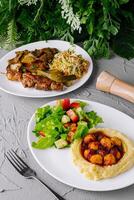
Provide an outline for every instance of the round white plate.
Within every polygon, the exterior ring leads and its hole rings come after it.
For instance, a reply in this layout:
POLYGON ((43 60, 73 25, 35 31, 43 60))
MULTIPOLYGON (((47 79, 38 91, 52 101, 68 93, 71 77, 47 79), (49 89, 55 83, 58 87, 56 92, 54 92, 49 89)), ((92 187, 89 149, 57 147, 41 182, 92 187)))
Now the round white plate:
POLYGON ((14 95, 26 97, 41 98, 56 96, 65 94, 66 93, 70 92, 78 88, 84 84, 89 78, 91 75, 93 69, 93 65, 91 57, 89 56, 87 52, 80 47, 76 45, 73 45, 73 46, 68 42, 57 40, 48 40, 47 42, 45 41, 41 41, 33 43, 28 44, 15 49, 4 56, 0 61, 0 72, 6 72, 6 68, 8 63, 8 60, 14 57, 16 51, 26 50, 33 50, 41 48, 49 47, 52 48, 56 48, 61 51, 68 50, 70 47, 74 49, 75 53, 78 54, 82 55, 83 57, 84 58, 89 61, 90 65, 88 71, 81 79, 76 81, 73 85, 67 88, 66 88, 62 91, 47 91, 39 90, 32 88, 24 88, 21 83, 14 81, 9 81, 6 77, 5 75, 0 75, 0 89, 6 92, 14 95))
MULTIPOLYGON (((45 150, 38 150, 31 147, 31 142, 37 140, 32 132, 34 128, 35 123, 34 122, 34 114, 29 122, 27 136, 28 144, 34 158, 41 167, 43 169, 49 174, 61 182, 76 188, 93 191, 107 191, 119 189, 126 187, 134 183, 134 167, 122 174, 112 178, 104 180, 96 181, 92 181, 85 178, 83 174, 80 173, 78 168, 73 164, 70 149, 63 149, 59 150, 53 147, 45 150)), ((93 110, 97 112, 103 118, 104 122, 100 127, 105 127, 115 129, 120 131, 126 134, 130 139, 134 140, 134 119, 133 119, 127 115, 111 107, 98 103, 90 101, 85 101, 90 105, 85 108, 89 111, 93 110)), ((47 104, 45 105, 54 105, 56 101, 54 101, 47 104)))

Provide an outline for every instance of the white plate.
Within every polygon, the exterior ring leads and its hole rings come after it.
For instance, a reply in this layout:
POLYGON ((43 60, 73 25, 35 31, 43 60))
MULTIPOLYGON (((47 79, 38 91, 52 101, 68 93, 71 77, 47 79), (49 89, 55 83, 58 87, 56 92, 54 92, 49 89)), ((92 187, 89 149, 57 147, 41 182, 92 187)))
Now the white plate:
MULTIPOLYGON (((93 69, 93 65, 91 57, 89 56, 87 52, 80 47, 76 45, 73 45, 73 47, 75 51, 77 54, 81 54, 85 59, 89 61, 90 65, 88 71, 81 79, 77 81, 71 86, 62 91, 47 91, 37 90, 33 88, 24 88, 21 83, 14 81, 8 81, 5 75, 0 75, 0 89, 6 92, 14 95, 26 97, 41 98, 56 96, 65 94, 66 93, 70 92, 78 88, 84 84, 89 78, 91 75, 93 69)), ((48 47, 52 48, 56 48, 61 51, 63 51, 68 49, 71 47, 72 47, 69 42, 62 41, 58 40, 48 40, 47 42, 45 41, 41 41, 33 43, 28 44, 15 49, 4 56, 0 61, 0 72, 6 72, 6 68, 8 63, 8 60, 14 57, 16 51, 25 50, 35 50, 35 49, 48 47)))
MULTIPOLYGON (((70 149, 65 149, 59 150, 55 148, 50 148, 46 150, 38 150, 31 147, 31 143, 36 140, 35 136, 31 133, 34 128, 34 115, 33 115, 29 123, 27 136, 28 144, 33 156, 37 162, 41 167, 43 169, 49 174, 61 182, 76 188, 93 191, 107 191, 119 189, 126 187, 134 183, 134 167, 129 170, 126 172, 113 178, 108 179, 99 181, 91 181, 86 179, 83 174, 80 173, 77 167, 73 164, 71 156, 70 149)), ((127 115, 113 108, 99 103, 89 101, 85 101, 90 105, 88 107, 87 105, 87 110, 94 110, 103 118, 104 122, 101 126, 102 127, 112 128, 120 131, 126 134, 130 139, 134 140, 134 119, 133 119, 127 115)), ((56 101, 54 101, 47 104, 45 105, 54 105, 56 101)))

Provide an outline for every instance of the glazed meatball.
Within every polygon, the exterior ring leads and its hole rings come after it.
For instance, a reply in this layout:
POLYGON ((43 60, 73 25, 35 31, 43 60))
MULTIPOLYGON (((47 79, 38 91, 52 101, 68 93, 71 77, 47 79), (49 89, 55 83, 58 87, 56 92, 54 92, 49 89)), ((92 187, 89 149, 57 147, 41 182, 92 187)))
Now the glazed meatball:
POLYGON ((94 154, 96 155, 92 155, 90 158, 90 162, 93 164, 96 164, 101 165, 103 163, 103 159, 101 155, 97 154, 94 154))
POLYGON ((90 149, 86 149, 84 152, 84 156, 87 160, 90 153, 90 149))
POLYGON ((114 155, 118 161, 121 157, 121 154, 117 148, 115 147, 111 149, 110 153, 114 155))
POLYGON ((95 136, 92 134, 88 134, 90 135, 86 135, 84 138, 84 143, 88 144, 90 142, 95 141, 95 136))
POLYGON ((106 151, 100 149, 99 151, 98 149, 98 154, 99 154, 103 157, 107 154, 106 151))
POLYGON ((98 137, 98 141, 99 141, 105 136, 103 134, 99 134, 98 137))
POLYGON ((116 158, 119 160, 121 158, 121 154, 118 150, 116 153, 116 158))
POLYGON ((99 148, 99 142, 95 141, 97 142, 93 142, 89 143, 88 147, 91 149, 96 150, 100 149, 99 148))
POLYGON ((110 139, 107 137, 103 137, 100 141, 101 145, 106 148, 109 149, 111 149, 113 145, 111 139, 110 139))
POLYGON ((122 142, 119 138, 115 137, 110 137, 104 134, 103 132, 98 131, 91 134, 86 135, 83 139, 81 146, 81 151, 83 158, 84 158, 91 163, 98 165, 105 166, 109 166, 117 163, 122 157, 124 153, 123 149, 122 142))
POLYGON ((114 155, 112 154, 108 154, 104 156, 104 165, 112 165, 116 163, 116 159, 114 155))
POLYGON ((116 145, 120 147, 122 145, 122 141, 117 137, 112 137, 111 139, 114 145, 116 145))
POLYGON ((95 151, 91 149, 85 149, 84 152, 84 156, 87 160, 88 159, 93 155, 95 154, 95 151))

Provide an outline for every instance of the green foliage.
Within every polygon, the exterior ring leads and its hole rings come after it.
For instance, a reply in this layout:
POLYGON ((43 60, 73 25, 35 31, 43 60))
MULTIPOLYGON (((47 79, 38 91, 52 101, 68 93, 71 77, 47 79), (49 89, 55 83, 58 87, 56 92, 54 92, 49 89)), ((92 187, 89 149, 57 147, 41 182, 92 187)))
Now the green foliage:
POLYGON ((121 27, 121 30, 117 36, 112 42, 112 48, 116 54, 117 53, 119 55, 128 59, 130 59, 134 58, 134 24, 130 24, 126 23, 128 24, 123 24, 123 27, 121 27), (124 25, 126 25, 127 26, 124 31, 124 25))
POLYGON ((134 15, 133 11, 134 5, 134 1, 131 1, 131 4, 128 4, 127 7, 123 8, 121 13, 124 17, 121 23, 120 31, 119 32, 116 37, 113 38, 111 42, 112 50, 113 48, 114 52, 123 57, 130 59, 134 58, 134 15))
POLYGON ((6 42, 4 46, 6 48, 11 49, 15 48, 15 47, 17 44, 17 42, 19 38, 17 31, 17 28, 16 23, 14 19, 10 20, 12 21, 9 21, 7 29, 7 35, 6 42))
MULTIPOLYGON (((46 0, 0 0, 0 46, 6 48, 11 49, 23 44, 35 41, 53 39, 60 39, 72 42, 83 42, 83 45, 89 54, 97 58, 102 56, 109 57, 110 42, 116 39, 116 35, 119 33, 121 24, 124 18, 128 17, 130 21, 134 21, 133 12, 130 8, 131 8, 132 0, 99 0, 101 1, 93 0, 51 0, 52 1, 46 0)), ((126 54, 121 54, 124 56, 126 54)))

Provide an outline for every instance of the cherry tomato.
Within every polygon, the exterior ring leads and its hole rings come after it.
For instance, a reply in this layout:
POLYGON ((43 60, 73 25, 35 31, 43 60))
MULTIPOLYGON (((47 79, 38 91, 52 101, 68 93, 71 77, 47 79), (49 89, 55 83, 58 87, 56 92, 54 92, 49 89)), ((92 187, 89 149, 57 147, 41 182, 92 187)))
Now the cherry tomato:
POLYGON ((73 123, 74 121, 74 123, 78 121, 79 119, 76 113, 71 109, 70 109, 66 112, 68 116, 69 116, 72 121, 73 123))
POLYGON ((64 110, 68 110, 70 107, 70 99, 68 98, 64 98, 66 99, 59 100, 57 101, 57 105, 61 105, 63 109, 64 110))
POLYGON ((74 102, 70 104, 70 108, 76 108, 80 107, 80 103, 78 102, 74 102))

